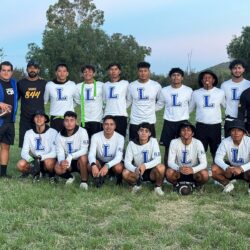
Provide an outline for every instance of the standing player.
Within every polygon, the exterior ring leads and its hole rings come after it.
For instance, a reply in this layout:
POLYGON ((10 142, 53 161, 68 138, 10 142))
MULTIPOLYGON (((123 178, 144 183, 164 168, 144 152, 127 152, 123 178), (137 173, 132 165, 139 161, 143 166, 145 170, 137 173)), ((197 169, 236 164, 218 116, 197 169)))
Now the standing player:
POLYGON ((114 118, 116 122, 116 131, 125 137, 126 137, 127 123, 127 105, 126 101, 127 91, 129 84, 129 82, 125 80, 121 80, 120 78, 121 70, 121 65, 117 63, 111 63, 108 67, 108 72, 110 79, 110 81, 109 81, 104 84, 103 93, 104 101, 106 105, 105 104, 105 109, 104 116, 108 115, 112 115, 114 118))
POLYGON ((229 68, 231 71, 232 79, 229 80, 222 83, 221 88, 225 93, 226 101, 226 108, 225 112, 226 116, 224 128, 225 132, 225 137, 230 136, 227 132, 231 121, 236 118, 238 117, 238 108, 240 96, 243 91, 250 87, 250 81, 244 79, 243 75, 245 71, 245 64, 243 61, 236 59, 230 63, 229 68))
POLYGON ((231 135, 224 139, 221 143, 216 153, 215 163, 212 167, 212 177, 224 186, 223 192, 228 193, 230 192, 235 188, 231 180, 236 179, 241 179, 247 181, 249 185, 248 192, 250 195, 250 137, 246 136, 247 132, 244 125, 244 122, 236 119, 232 121, 229 128, 227 132, 231 135))
POLYGON ((194 182, 196 186, 201 186, 208 181, 207 160, 204 148, 201 142, 193 137, 195 132, 195 128, 190 122, 185 122, 180 125, 179 129, 180 133, 179 132, 180 137, 171 141, 169 149, 168 163, 168 167, 166 173, 167 180, 175 186, 178 182, 183 181, 194 182))
POLYGON ((55 69, 56 79, 47 83, 45 90, 44 99, 45 103, 50 102, 50 109, 51 121, 50 123, 51 127, 59 131, 63 128, 63 124, 64 120, 63 116, 66 111, 74 111, 74 103, 73 98, 76 91, 76 86, 74 82, 67 79, 69 74, 67 64, 58 64, 55 69))
POLYGON ((164 121, 160 142, 160 144, 165 146, 165 150, 164 161, 165 165, 167 165, 167 160, 169 147, 171 140, 178 137, 178 129, 181 123, 189 119, 189 104, 191 100, 192 90, 191 88, 186 86, 182 84, 184 75, 184 71, 179 68, 172 68, 169 73, 169 76, 171 81, 171 85, 163 88, 161 92, 160 99, 157 105, 161 108, 165 105, 164 117, 163 115, 164 121))
POLYGON ((0 165, 1 163, 0 172, 0 177, 9 177, 7 174, 7 167, 9 160, 9 155, 10 145, 14 145, 15 130, 14 125, 17 109, 18 104, 18 100, 17 85, 15 80, 11 78, 13 74, 13 66, 9 61, 5 61, 0 64, 0 107, 1 111, 5 111, 7 112, 6 116, 0 117, 0 145, 1 149, 0 154, 0 165))
POLYGON ((30 60, 27 65, 27 69, 28 76, 17 83, 18 91, 19 98, 21 99, 21 110, 19 128, 19 147, 21 148, 23 145, 24 136, 27 130, 31 129, 33 125, 32 116, 36 110, 44 110, 44 93, 45 89, 46 81, 39 77, 39 66, 37 62, 30 60))
POLYGON ((156 103, 160 96, 161 89, 161 85, 157 82, 150 79, 150 64, 146 62, 140 62, 137 66, 139 79, 129 84, 128 91, 127 102, 128 100, 128 106, 132 104, 131 111, 130 120, 129 135, 129 139, 132 140, 136 138, 137 134, 138 125, 143 122, 147 122, 150 123, 151 129, 151 134, 154 138, 156 135, 155 129, 156 117, 156 103))
POLYGON ((103 106, 102 93, 103 83, 95 80, 94 78, 95 72, 95 67, 91 65, 86 65, 82 67, 81 71, 83 75, 84 81, 81 83, 77 84, 77 88, 75 96, 75 102, 81 105, 81 126, 87 130, 90 140, 94 133, 101 131, 102 127, 101 121, 103 117, 103 106))
POLYGON ((198 83, 201 88, 193 92, 190 107, 190 113, 196 108, 196 133, 195 137, 200 140, 203 144, 206 152, 209 146, 211 154, 214 160, 216 151, 221 141, 221 121, 222 123, 221 106, 225 108, 225 98, 224 91, 223 91, 215 86, 218 84, 218 79, 216 75, 211 70, 207 70, 200 73, 198 77, 198 83))
POLYGON ((161 158, 160 151, 158 143, 156 139, 151 137, 151 127, 149 123, 142 123, 138 125, 138 136, 134 141, 130 141, 127 147, 125 157, 125 168, 127 168, 123 170, 123 179, 130 184, 134 185, 132 190, 133 194, 141 189, 141 181, 151 181, 155 183, 154 193, 161 196, 165 194, 162 190, 162 186, 165 172, 165 166, 161 162, 161 158))
POLYGON ((100 187, 104 182, 104 178, 109 172, 113 172, 117 178, 117 184, 121 184, 122 178, 123 165, 122 163, 124 143, 124 137, 115 131, 116 124, 114 118, 111 116, 105 116, 103 119, 103 131, 100 132, 93 135, 91 141, 88 159, 89 159, 90 167, 89 171, 90 171, 95 179, 97 187, 100 187))
POLYGON ((88 137, 87 131, 83 128, 77 125, 77 114, 72 111, 67 111, 64 115, 64 125, 63 129, 59 133, 56 140, 56 147, 58 163, 56 164, 55 169, 56 174, 67 179, 65 184, 69 185, 73 183, 75 178, 71 173, 74 172, 80 172, 81 178, 80 188, 85 189, 83 190, 88 190, 88 186, 87 182, 88 178, 88 172, 87 165, 88 161, 87 156, 89 142, 88 137))
POLYGON ((39 159, 41 172, 49 172, 50 181, 53 182, 55 181, 54 176, 54 169, 56 162, 56 155, 55 142, 57 134, 57 131, 45 124, 49 122, 49 118, 43 110, 37 110, 33 115, 33 119, 32 119, 35 124, 34 128, 29 130, 25 133, 23 146, 22 148, 21 155, 22 159, 17 162, 17 168, 20 172, 25 173, 29 173, 31 169, 31 163, 34 162, 34 159, 39 159))
POLYGON ((238 119, 242 120, 244 121, 246 117, 246 125, 245 125, 249 135, 250 133, 250 88, 249 88, 245 90, 241 93, 238 109, 238 119))

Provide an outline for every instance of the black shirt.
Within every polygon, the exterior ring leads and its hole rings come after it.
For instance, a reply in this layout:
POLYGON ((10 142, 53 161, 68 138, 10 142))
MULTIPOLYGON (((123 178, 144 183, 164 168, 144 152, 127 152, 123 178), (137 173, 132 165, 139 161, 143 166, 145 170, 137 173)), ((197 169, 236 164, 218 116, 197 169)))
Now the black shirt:
POLYGON ((30 121, 31 119, 32 113, 33 115, 36 110, 44 110, 44 96, 46 81, 42 79, 39 79, 35 81, 31 81, 25 78, 25 79, 20 80, 17 84, 18 92, 19 96, 21 99, 21 120, 30 121))
POLYGON ((3 102, 12 106, 12 112, 9 114, 5 116, 4 117, 4 122, 12 122, 12 116, 14 109, 13 111, 14 103, 14 90, 11 85, 10 81, 5 81, 1 80, 0 82, 2 86, 3 90, 4 97, 4 101, 3 102))

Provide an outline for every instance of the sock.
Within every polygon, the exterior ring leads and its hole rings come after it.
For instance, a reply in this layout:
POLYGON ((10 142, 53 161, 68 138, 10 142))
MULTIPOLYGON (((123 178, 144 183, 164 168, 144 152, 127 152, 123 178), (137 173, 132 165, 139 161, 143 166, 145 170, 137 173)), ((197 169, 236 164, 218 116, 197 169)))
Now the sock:
POLYGON ((7 169, 7 165, 1 165, 0 172, 0 176, 6 176, 7 169))
POLYGON ((81 180, 81 183, 87 183, 87 181, 83 180, 81 180))

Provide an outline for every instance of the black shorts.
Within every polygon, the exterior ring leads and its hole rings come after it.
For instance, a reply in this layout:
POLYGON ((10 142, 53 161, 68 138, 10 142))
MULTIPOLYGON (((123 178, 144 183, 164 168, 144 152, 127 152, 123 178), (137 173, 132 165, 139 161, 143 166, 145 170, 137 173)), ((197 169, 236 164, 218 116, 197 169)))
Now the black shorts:
POLYGON ((202 143, 204 147, 205 151, 208 151, 208 145, 213 158, 214 158, 218 147, 221 142, 221 123, 215 124, 206 124, 197 122, 196 125, 196 138, 200 140, 202 143))
POLYGON ((64 120, 65 119, 61 118, 55 116, 51 116, 50 125, 50 127, 58 131, 59 132, 63 129, 64 125, 64 120))
POLYGON ((230 136, 230 132, 229 134, 228 130, 233 120, 234 119, 236 118, 228 117, 225 119, 224 128, 224 134, 225 138, 226 138, 230 136))
POLYGON ((166 120, 164 120, 164 122, 161 135, 160 141, 160 145, 164 145, 168 149, 171 141, 172 140, 179 137, 178 131, 179 133, 179 128, 180 124, 187 121, 188 120, 185 120, 174 122, 166 120))
POLYGON ((150 178, 150 174, 153 169, 153 168, 149 169, 146 169, 143 174, 142 177, 142 181, 149 181, 153 182, 150 178))
POLYGON ((123 136, 126 137, 127 123, 127 117, 125 116, 113 116, 115 120, 116 124, 116 129, 114 130, 123 136))
POLYGON ((194 175, 193 174, 185 175, 181 173, 180 174, 180 179, 179 177, 178 182, 195 182, 194 177, 194 175))
MULTIPOLYGON (((137 138, 138 138, 138 132, 137 134, 138 129, 138 125, 132 124, 130 124, 129 127, 129 140, 133 140, 137 138)), ((155 124, 150 124, 151 131, 151 135, 152 137, 156 137, 155 124)))
POLYGON ((28 130, 33 128, 35 126, 33 122, 31 121, 20 120, 19 127, 19 147, 21 148, 23 147, 23 143, 25 134, 28 130))
POLYGON ((77 164, 78 160, 72 160, 71 163, 70 168, 71 166, 71 171, 69 172, 80 172, 80 171, 77 164))
POLYGON ((8 145, 12 145, 14 144, 15 132, 14 123, 3 123, 3 124, 0 128, 0 143, 3 143, 8 145))
POLYGON ((102 124, 99 122, 85 122, 85 127, 84 127, 86 130, 88 134, 89 138, 89 140, 91 139, 92 135, 101 131, 102 131, 102 124))

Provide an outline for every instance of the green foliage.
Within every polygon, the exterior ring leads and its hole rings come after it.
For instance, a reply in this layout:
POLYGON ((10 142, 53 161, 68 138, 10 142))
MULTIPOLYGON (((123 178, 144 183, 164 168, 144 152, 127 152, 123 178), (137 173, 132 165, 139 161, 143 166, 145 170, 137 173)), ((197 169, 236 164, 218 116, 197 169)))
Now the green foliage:
POLYGON ((109 63, 114 62, 122 63, 122 67, 123 77, 131 81, 137 77, 136 72, 136 66, 139 61, 143 61, 146 55, 150 55, 151 49, 147 47, 139 45, 133 36, 127 36, 117 33, 110 36, 105 33, 99 26, 104 23, 103 12, 97 9, 91 0, 74 0, 73 3, 67 0, 60 0, 55 4, 50 6, 47 12, 47 18, 48 20, 46 28, 43 34, 42 44, 41 48, 32 42, 28 46, 27 60, 32 58, 40 63, 41 67, 41 75, 46 78, 50 79, 54 77, 54 68, 59 63, 65 63, 69 66, 71 79, 77 82, 81 80, 80 73, 80 68, 85 64, 92 64, 96 66, 97 70, 97 79, 102 80, 106 80, 106 69, 109 63))
MULTIPOLYGON (((232 40, 227 47, 227 52, 230 58, 233 59, 240 59, 244 60, 247 64, 248 65, 250 65, 250 49, 249 51, 250 45, 250 26, 247 26, 242 28, 242 32, 240 36, 234 36, 232 40)), ((247 76, 250 77, 250 72, 248 72, 247 76)))

